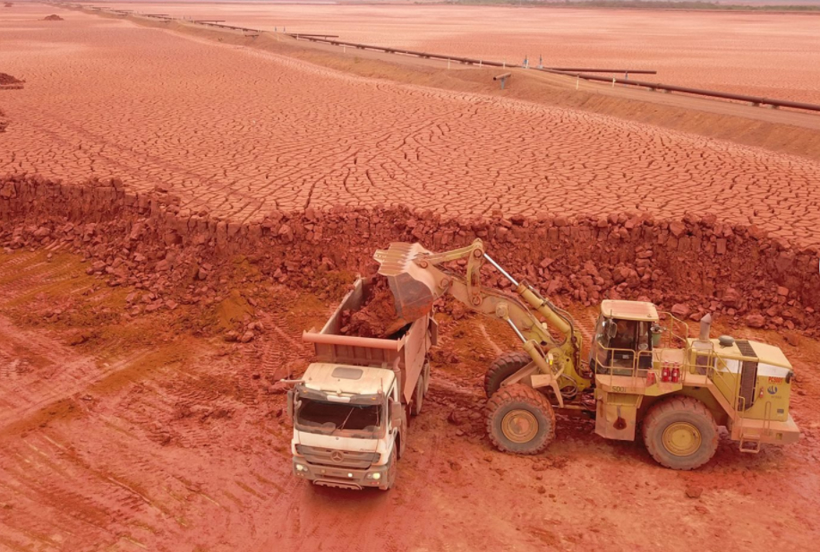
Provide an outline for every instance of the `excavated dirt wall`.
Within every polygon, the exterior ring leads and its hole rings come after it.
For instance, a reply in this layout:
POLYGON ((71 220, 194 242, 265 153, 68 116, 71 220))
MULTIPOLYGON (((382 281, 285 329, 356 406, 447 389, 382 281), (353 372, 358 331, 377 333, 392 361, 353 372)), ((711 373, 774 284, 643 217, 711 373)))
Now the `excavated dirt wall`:
MULTIPOLYGON (((271 280, 316 290, 321 296, 338 300, 337 292, 355 272, 369 273, 375 268, 372 252, 394 241, 418 241, 433 251, 464 246, 477 237, 485 241, 487 252, 518 277, 526 278, 559 302, 572 300, 592 304, 604 298, 646 298, 683 318, 697 319, 708 310, 755 327, 803 329, 808 336, 816 335, 820 302, 817 248, 804 248, 769 236, 758 228, 724 224, 714 215, 688 215, 682 220, 658 220, 640 213, 614 213, 607 217, 569 219, 548 214, 535 218, 491 216, 473 220, 449 220, 429 212, 415 212, 399 208, 308 210, 298 213, 270 212, 261 223, 245 224, 217 219, 179 208, 180 199, 160 190, 143 195, 126 190, 118 180, 71 185, 34 178, 11 176, 0 179, 0 245, 11 248, 65 245, 89 258, 88 273, 105 277, 109 285, 131 284, 152 291, 154 309, 181 302, 195 302, 221 291, 225 267, 242 257, 271 280)), ((487 284, 507 285, 487 266, 487 284)))

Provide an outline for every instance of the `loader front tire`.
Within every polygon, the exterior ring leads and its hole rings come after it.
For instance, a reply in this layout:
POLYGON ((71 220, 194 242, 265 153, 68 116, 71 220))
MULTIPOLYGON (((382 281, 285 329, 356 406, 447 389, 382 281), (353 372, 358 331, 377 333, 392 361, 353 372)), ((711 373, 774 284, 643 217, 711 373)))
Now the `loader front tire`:
POLYGON ((643 438, 650 455, 660 464, 668 468, 678 470, 693 470, 705 464, 715 455, 718 444, 718 430, 713 416, 703 403, 691 397, 672 397, 653 406, 643 421, 643 438))
POLYGON ((500 388, 503 381, 531 362, 533 361, 527 352, 523 351, 512 351, 501 354, 490 366, 485 375, 485 391, 488 399, 500 388))
POLYGON ((535 389, 523 384, 512 384, 503 387, 494 394, 487 404, 487 431, 492 444, 501 451, 528 455, 537 454, 545 450, 554 438, 556 421, 553 408, 544 395, 535 389))

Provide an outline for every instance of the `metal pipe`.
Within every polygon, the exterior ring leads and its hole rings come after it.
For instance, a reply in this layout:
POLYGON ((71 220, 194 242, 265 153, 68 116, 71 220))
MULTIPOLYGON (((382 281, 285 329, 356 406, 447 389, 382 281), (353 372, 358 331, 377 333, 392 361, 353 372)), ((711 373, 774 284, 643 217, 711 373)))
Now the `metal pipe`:
POLYGON ((593 81, 624 84, 634 86, 668 91, 747 102, 757 105, 761 104, 820 112, 820 105, 785 100, 781 100, 715 91, 678 86, 608 77, 602 77, 580 73, 572 73, 549 69, 541 69, 541 71, 593 81))
POLYGON ((498 75, 493 77, 494 82, 495 81, 501 79, 505 79, 511 76, 511 73, 503 73, 505 74, 498 75))
POLYGON ((520 284, 488 255, 485 252, 483 255, 486 260, 494 267, 508 280, 515 286, 518 287, 520 284))
POLYGON ((657 74, 657 71, 653 70, 618 69, 585 68, 567 68, 551 67, 543 68, 538 69, 548 69, 553 71, 572 72, 605 73, 622 73, 645 74, 657 74))
POLYGON ((527 343, 527 340, 517 327, 515 325, 511 319, 507 318, 506 319, 507 322, 521 340, 523 343, 527 343))

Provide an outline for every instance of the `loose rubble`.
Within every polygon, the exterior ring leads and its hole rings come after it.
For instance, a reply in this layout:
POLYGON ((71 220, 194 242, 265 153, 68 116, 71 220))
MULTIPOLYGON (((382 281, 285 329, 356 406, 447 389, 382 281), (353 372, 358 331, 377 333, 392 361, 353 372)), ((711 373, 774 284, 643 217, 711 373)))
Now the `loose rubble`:
MULTIPOLYGON (((323 298, 338 300, 351 279, 339 278, 339 274, 374 273, 373 250, 395 241, 418 241, 431 250, 455 249, 481 237, 487 250, 519 279, 527 280, 560 303, 570 301, 592 306, 605 298, 647 299, 683 318, 696 320, 709 311, 754 327, 805 331, 805 335, 814 336, 820 319, 820 275, 817 270, 818 248, 797 246, 778 238, 771 238, 757 228, 719 223, 716 216, 689 215, 680 221, 662 221, 641 213, 613 214, 605 220, 586 218, 570 220, 545 213, 534 218, 514 217, 509 220, 494 213, 490 218, 465 220, 444 218, 429 211, 419 212, 401 208, 351 209, 342 208, 296 213, 272 211, 259 223, 241 224, 213 218, 205 211, 193 212, 182 207, 180 198, 158 191, 142 195, 126 190, 118 179, 70 185, 37 178, 11 176, 0 180, 0 244, 10 250, 55 244, 87 256, 89 273, 104 279, 109 286, 134 285, 151 293, 145 309, 170 308, 171 304, 215 300, 221 271, 231 259, 243 256, 272 282, 309 289, 323 298)), ((508 287, 508 282, 486 265, 482 270, 485 285, 508 287)))

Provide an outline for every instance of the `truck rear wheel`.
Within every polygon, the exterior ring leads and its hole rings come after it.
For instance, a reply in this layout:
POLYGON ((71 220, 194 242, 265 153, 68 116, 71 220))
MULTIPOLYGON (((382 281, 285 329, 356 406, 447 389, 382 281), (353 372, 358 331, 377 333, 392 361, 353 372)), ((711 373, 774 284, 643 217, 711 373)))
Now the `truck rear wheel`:
POLYGON ((523 384, 512 384, 499 389, 487 403, 487 429, 491 443, 501 451, 522 454, 536 454, 545 450, 554 438, 556 421, 553 409, 546 397, 535 389, 523 384))
POLYGON ((413 403, 411 407, 411 413, 413 416, 417 416, 421 413, 422 409, 425 392, 425 380, 423 372, 419 377, 417 383, 413 396, 413 403))
POLYGON ((524 351, 511 351, 501 354, 490 366, 485 375, 485 391, 488 398, 493 396, 501 386, 502 382, 532 361, 528 353, 524 351))
POLYGON ((423 370, 424 389, 425 396, 429 389, 430 378, 431 372, 431 367, 428 359, 425 363, 423 370))
POLYGON ((643 422, 643 435, 645 444, 652 457, 660 464, 668 468, 679 470, 691 470, 706 464, 715 454, 718 444, 718 430, 713 416, 703 403, 690 397, 672 397, 652 407, 643 422))

